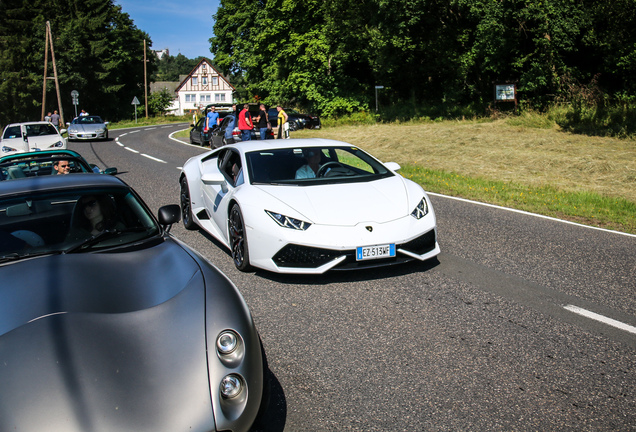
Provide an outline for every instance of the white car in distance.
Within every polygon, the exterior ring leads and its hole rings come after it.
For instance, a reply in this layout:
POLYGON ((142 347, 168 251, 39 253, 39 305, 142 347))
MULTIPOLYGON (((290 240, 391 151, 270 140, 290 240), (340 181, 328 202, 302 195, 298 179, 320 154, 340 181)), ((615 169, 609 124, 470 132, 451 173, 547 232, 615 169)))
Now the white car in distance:
POLYGON ((50 123, 45 121, 31 122, 15 123, 7 125, 4 130, 0 142, 0 157, 17 153, 45 150, 62 149, 67 149, 67 140, 61 135, 67 131, 64 128, 60 131, 50 123))

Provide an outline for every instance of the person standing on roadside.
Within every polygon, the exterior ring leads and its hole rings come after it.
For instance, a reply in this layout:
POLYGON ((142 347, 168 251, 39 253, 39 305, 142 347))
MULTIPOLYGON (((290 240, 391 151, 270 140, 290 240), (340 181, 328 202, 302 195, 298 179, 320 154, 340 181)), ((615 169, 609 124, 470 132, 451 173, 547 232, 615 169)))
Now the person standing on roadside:
POLYGON ((213 106, 212 106, 207 114, 206 119, 206 128, 210 130, 219 125, 220 121, 219 114, 215 111, 215 107, 213 106))
POLYGON ((264 104, 261 104, 259 114, 256 118, 256 123, 259 130, 260 136, 260 140, 265 140, 267 137, 267 133, 269 129, 268 126, 269 121, 267 112, 264 104))
POLYGON ((44 117, 44 121, 51 122, 52 118, 51 117, 51 112, 48 112, 46 116, 44 117))
POLYGON ((241 132, 241 137, 242 141, 247 141, 251 140, 251 132, 254 127, 251 116, 249 112, 249 105, 244 103, 243 110, 239 114, 238 123, 238 127, 241 132))
POLYGON ((51 116, 51 122, 59 131, 60 123, 60 115, 59 115, 57 110, 54 110, 53 114, 51 116))
POLYGON ((277 139, 285 139, 289 138, 288 125, 288 116, 282 108, 280 104, 277 107, 278 114, 278 118, 277 116, 278 122, 277 139), (288 129, 284 130, 286 126, 288 129))

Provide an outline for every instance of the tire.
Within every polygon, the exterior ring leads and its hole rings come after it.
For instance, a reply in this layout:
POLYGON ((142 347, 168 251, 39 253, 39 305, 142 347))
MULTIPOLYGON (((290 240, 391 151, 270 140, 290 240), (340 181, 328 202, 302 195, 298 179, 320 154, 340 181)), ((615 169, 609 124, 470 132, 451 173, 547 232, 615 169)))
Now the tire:
POLYGON ((289 122, 289 131, 296 131, 300 128, 298 128, 298 124, 295 122, 289 122))
POLYGON ((193 220, 192 213, 191 204, 187 179, 184 175, 180 182, 181 189, 180 196, 181 206, 182 220, 184 227, 188 230, 195 230, 198 228, 196 224, 193 220))
POLYGON ((233 260, 236 267, 239 271, 246 272, 250 271, 252 268, 249 262, 249 250, 245 230, 245 226, 240 208, 237 203, 231 209, 228 220, 229 238, 229 243, 233 260))

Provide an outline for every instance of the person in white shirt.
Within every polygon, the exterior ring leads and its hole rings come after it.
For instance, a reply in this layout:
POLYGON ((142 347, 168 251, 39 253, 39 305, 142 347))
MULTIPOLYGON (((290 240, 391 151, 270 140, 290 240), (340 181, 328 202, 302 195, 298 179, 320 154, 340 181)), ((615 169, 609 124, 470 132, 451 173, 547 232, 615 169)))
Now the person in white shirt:
POLYGON ((303 154, 308 163, 300 167, 296 172, 295 178, 300 179, 315 178, 318 171, 320 167, 321 157, 321 153, 319 149, 313 148, 303 149, 303 154))

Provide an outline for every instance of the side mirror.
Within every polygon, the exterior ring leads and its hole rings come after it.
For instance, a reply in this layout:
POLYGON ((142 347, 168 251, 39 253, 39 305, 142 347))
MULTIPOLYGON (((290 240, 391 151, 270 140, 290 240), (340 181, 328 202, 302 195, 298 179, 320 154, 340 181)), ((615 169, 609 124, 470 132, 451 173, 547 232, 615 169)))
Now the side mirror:
POLYGON ((401 167, 398 163, 394 162, 388 162, 384 164, 387 168, 393 171, 397 171, 401 169, 401 167))
POLYGON ((67 129, 62 129, 59 131, 60 135, 61 135, 67 132, 67 129))
POLYGON ((115 175, 118 173, 118 169, 115 167, 109 167, 111 168, 106 168, 103 172, 103 174, 110 175, 115 175))
POLYGON ((110 122, 107 121, 103 123, 106 125, 107 126, 110 122))
POLYGON ((158 212, 158 219, 160 224, 165 227, 165 231, 169 233, 172 224, 177 223, 181 220, 181 209, 179 205, 174 204, 161 207, 158 212))

